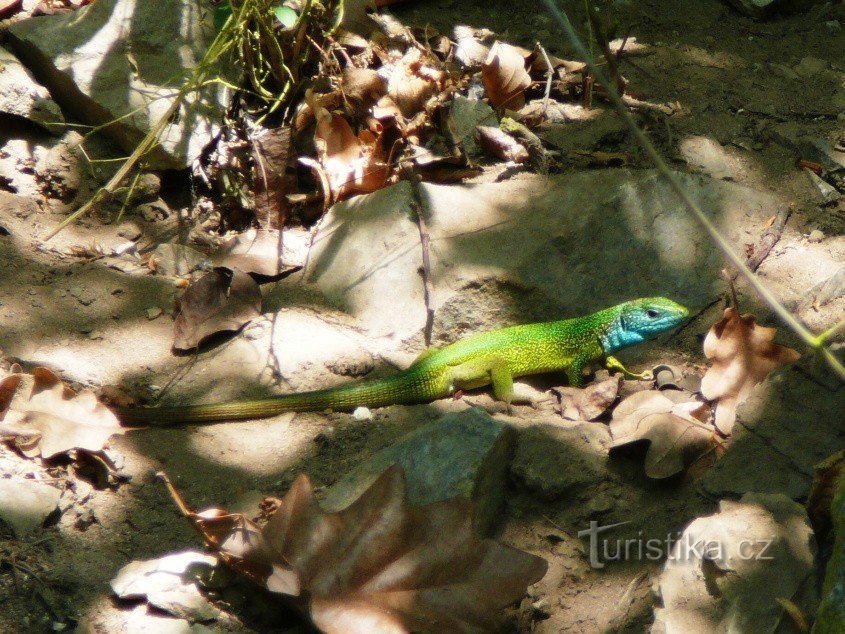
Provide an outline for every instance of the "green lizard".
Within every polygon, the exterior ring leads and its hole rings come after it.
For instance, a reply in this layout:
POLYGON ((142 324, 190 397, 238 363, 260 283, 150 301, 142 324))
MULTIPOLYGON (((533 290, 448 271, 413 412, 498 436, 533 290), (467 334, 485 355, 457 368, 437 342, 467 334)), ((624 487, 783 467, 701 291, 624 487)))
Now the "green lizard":
POLYGON ((391 405, 429 402, 452 394, 457 390, 473 389, 491 384, 495 397, 510 404, 513 397, 513 377, 555 371, 566 371, 570 385, 580 387, 583 383, 583 370, 588 364, 603 360, 608 368, 634 376, 612 354, 620 349, 641 343, 678 326, 689 314, 686 308, 665 297, 636 299, 586 316, 559 321, 515 326, 471 336, 440 349, 432 348, 424 351, 409 368, 386 378, 358 381, 328 389, 280 395, 266 399, 218 404, 166 407, 117 409, 123 424, 197 422, 267 417, 289 411, 351 410, 359 406, 376 407, 391 405))

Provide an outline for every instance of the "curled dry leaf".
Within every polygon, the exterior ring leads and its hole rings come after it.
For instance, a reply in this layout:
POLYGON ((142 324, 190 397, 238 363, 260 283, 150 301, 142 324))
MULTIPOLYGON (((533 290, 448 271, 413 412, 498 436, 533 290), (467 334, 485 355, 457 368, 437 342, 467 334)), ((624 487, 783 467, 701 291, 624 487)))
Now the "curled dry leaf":
POLYGON ((222 332, 239 330, 251 320, 261 315, 262 297, 257 283, 247 274, 241 271, 217 267, 189 286, 179 301, 179 312, 174 323, 174 348, 178 350, 189 350, 197 347, 210 336, 222 332))
POLYGON ((583 389, 565 386, 558 389, 562 397, 561 413, 564 418, 572 420, 582 420, 591 421, 601 416, 612 404, 617 399, 622 380, 621 374, 600 382, 592 384, 583 389))
POLYGON ((621 402, 614 411, 610 427, 614 440, 611 449, 645 440, 650 443, 645 459, 645 472, 648 477, 657 479, 666 478, 681 472, 711 447, 713 440, 713 429, 703 421, 709 413, 707 405, 699 402, 688 402, 676 404, 657 391, 641 391, 630 396, 621 402))
POLYGON ((455 632, 490 631, 498 609, 522 596, 527 585, 542 579, 548 565, 543 559, 475 535, 468 501, 455 499, 420 507, 411 506, 406 502, 404 473, 398 465, 388 469, 361 497, 340 513, 324 513, 316 501, 310 479, 301 474, 262 528, 244 517, 214 509, 201 513, 189 513, 171 487, 174 497, 205 538, 227 563, 267 589, 287 596, 310 615, 317 628, 327 633, 384 632, 455 632))
POLYGON ((16 371, 0 380, 0 438, 10 441, 23 453, 29 457, 40 456, 48 459, 73 450, 101 452, 111 435, 125 433, 114 414, 89 391, 84 391, 78 394, 62 383, 58 376, 46 368, 36 368, 31 375, 16 371))
POLYGON ((703 378, 700 391, 707 400, 717 401, 715 423, 717 428, 726 435, 731 433, 736 417, 736 407, 744 401, 755 385, 763 380, 773 369, 795 362, 800 356, 795 350, 773 343, 777 329, 759 326, 754 315, 749 314, 741 315, 732 307, 725 310, 723 318, 709 330, 704 341, 703 348, 705 356, 712 361, 712 365, 703 378))
POLYGON ((444 73, 436 67, 439 61, 426 58, 418 48, 410 48, 393 66, 389 71, 387 93, 399 109, 404 117, 410 118, 423 111, 428 100, 441 91, 444 78, 444 73))
POLYGON ((121 599, 144 599, 151 605, 165 612, 192 622, 213 620, 220 616, 220 610, 213 606, 198 589, 196 579, 201 569, 213 568, 217 563, 216 557, 194 551, 181 551, 157 559, 132 561, 119 570, 116 576, 110 583, 113 592, 121 599))
POLYGON ((327 177, 332 198, 337 201, 356 193, 372 192, 385 186, 387 182, 388 170, 384 160, 380 137, 367 130, 356 135, 343 115, 330 113, 324 109, 318 112, 315 136, 315 145, 318 157, 327 177))
POLYGON ((531 79, 525 67, 525 57, 513 46, 497 41, 491 49, 482 67, 482 78, 490 103, 497 108, 506 108, 517 111, 525 105, 525 90, 531 85, 531 79))

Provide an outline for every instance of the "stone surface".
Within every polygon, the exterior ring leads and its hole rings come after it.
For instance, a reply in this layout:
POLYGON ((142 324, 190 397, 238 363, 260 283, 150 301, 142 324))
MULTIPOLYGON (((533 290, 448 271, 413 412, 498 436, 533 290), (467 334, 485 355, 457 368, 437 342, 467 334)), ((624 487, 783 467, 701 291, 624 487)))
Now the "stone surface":
POLYGON ((845 428, 842 424, 842 415, 845 410, 845 386, 831 390, 811 380, 795 369, 785 369, 774 373, 754 389, 746 401, 737 410, 738 417, 731 443, 727 451, 702 478, 701 487, 705 493, 716 498, 737 497, 747 492, 781 493, 795 500, 805 500, 812 482, 813 466, 845 445, 845 428), (749 468, 749 465, 765 465, 765 468, 749 468))
POLYGON ((517 481, 531 491, 547 499, 555 499, 574 494, 582 488, 607 479, 607 454, 612 439, 606 425, 599 423, 551 423, 533 426, 520 432, 513 461, 511 465, 511 472, 517 481))
POLYGON ((38 482, 14 477, 12 478, 0 478, 0 519, 11 527, 17 537, 21 538, 36 530, 42 526, 46 518, 57 508, 61 494, 60 489, 38 482))
MULTIPOLYGON (((202 58, 214 34, 209 12, 196 0, 164 0, 156 2, 137 2, 133 0, 99 0, 78 11, 29 19, 16 23, 9 28, 7 44, 40 82, 46 86, 62 107, 86 124, 101 125, 127 115, 124 119, 105 128, 103 132, 129 154, 150 127, 159 121, 196 65, 202 58)), ((162 142, 164 150, 151 153, 147 161, 149 168, 187 167, 216 132, 226 92, 215 84, 197 93, 188 95, 175 123, 167 127, 162 142)))
POLYGON ((685 530, 673 548, 658 582, 658 590, 664 606, 655 610, 654 632, 775 632, 783 617, 783 609, 776 600, 786 596, 807 613, 812 613, 812 596, 801 589, 813 568, 812 533, 803 507, 781 495, 746 494, 739 502, 723 500, 717 514, 696 519, 685 530))
POLYGON ((64 118, 58 104, 51 99, 48 91, 34 80, 30 74, 17 58, 4 48, 0 47, 0 112, 8 113, 26 118, 38 124, 51 131, 58 131, 64 127, 64 118))
POLYGON ((462 412, 449 414, 411 433, 363 462, 328 489, 321 501, 321 506, 328 511, 337 511, 345 508, 356 499, 390 466, 398 463, 405 469, 408 500, 414 505, 423 505, 460 496, 468 497, 473 501, 475 509, 475 525, 484 534, 489 534, 496 525, 504 499, 508 463, 513 450, 513 430, 476 407, 462 412))
POLYGON ((769 17, 777 13, 793 13, 807 10, 810 6, 819 0, 728 0, 736 9, 745 14, 758 19, 769 17))
MULTIPOLYGON (((724 287, 719 274, 724 258, 655 172, 608 169, 548 178, 528 177, 500 183, 454 186, 423 184, 431 251, 433 305, 436 310, 435 335, 452 339, 468 331, 509 324, 579 315, 637 296, 666 295, 694 308, 704 305, 724 287)), ((426 320, 423 284, 419 271, 422 261, 419 231, 409 209, 410 188, 404 183, 334 206, 316 237, 306 275, 332 302, 355 316, 369 335, 390 335, 403 339, 420 332, 426 320)), ((681 179, 737 251, 756 241, 776 202, 770 196, 742 186, 686 174, 681 179)))

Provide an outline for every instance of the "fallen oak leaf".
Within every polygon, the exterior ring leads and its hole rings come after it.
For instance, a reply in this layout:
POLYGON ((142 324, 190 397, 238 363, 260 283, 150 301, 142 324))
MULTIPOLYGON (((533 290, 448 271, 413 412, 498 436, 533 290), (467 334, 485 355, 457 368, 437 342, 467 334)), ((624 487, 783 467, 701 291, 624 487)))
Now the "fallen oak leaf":
POLYGON ((525 89, 531 85, 531 78, 525 67, 526 59, 515 47, 497 40, 490 51, 482 67, 482 78, 490 103, 496 108, 505 108, 517 111, 525 105, 525 89))
POLYGON ((365 129, 357 137, 342 114, 332 114, 324 109, 317 113, 317 124, 314 139, 318 158, 327 176, 330 193, 333 201, 341 200, 355 193, 369 193, 387 185, 388 168, 383 159, 383 151, 380 137, 365 129))
POLYGON ((110 585, 116 596, 121 599, 144 599, 151 605, 174 616, 186 619, 191 622, 211 621, 219 617, 221 613, 198 589, 196 580, 202 568, 213 568, 217 562, 215 557, 202 553, 188 550, 167 555, 157 559, 132 561, 120 569, 110 585))
POLYGON ((715 426, 722 433, 730 436, 735 422, 737 406, 744 401, 755 385, 762 381, 774 369, 797 361, 800 355, 793 349, 773 343, 777 329, 759 326, 753 314, 740 315, 734 307, 725 309, 723 318, 708 331, 703 344, 703 350, 706 357, 712 361, 712 367, 707 370, 701 384, 701 393, 708 401, 716 401, 715 426))
POLYGON ((9 375, 0 380, 0 418, 0 438, 12 442, 20 452, 29 457, 40 456, 47 459, 75 450, 87 451, 92 453, 101 452, 111 435, 126 433, 126 429, 121 427, 115 415, 88 390, 77 393, 64 384, 56 374, 45 368, 36 368, 31 375, 18 372, 9 375))
POLYGON ((262 297, 257 283, 247 274, 237 269, 233 270, 222 267, 216 267, 188 287, 178 303, 179 311, 174 323, 174 342, 173 347, 177 350, 193 350, 210 337, 220 332, 237 331, 253 319, 261 315, 262 297))
POLYGON ((561 417, 571 420, 582 420, 591 421, 601 416, 617 398, 623 377, 619 375, 597 383, 594 383, 583 389, 565 386, 557 389, 561 396, 561 417))
POLYGON ((547 565, 543 559, 475 535, 469 501, 459 498, 419 507, 410 506, 406 500, 404 472, 394 465, 375 481, 353 504, 338 513, 326 513, 318 506, 309 477, 300 475, 262 528, 239 514, 228 514, 217 508, 200 514, 189 511, 170 484, 171 494, 210 546, 218 550, 222 559, 271 591, 285 595, 324 632, 391 632, 490 631, 496 610, 522 596, 526 586, 543 578, 547 565))
POLYGON ((710 448, 714 438, 713 428, 703 422, 709 412, 706 404, 697 402, 675 403, 658 391, 641 391, 630 396, 621 402, 614 412, 609 428, 614 439, 611 450, 645 440, 650 443, 646 454, 644 468, 647 476, 656 479, 666 478, 681 472, 710 448))

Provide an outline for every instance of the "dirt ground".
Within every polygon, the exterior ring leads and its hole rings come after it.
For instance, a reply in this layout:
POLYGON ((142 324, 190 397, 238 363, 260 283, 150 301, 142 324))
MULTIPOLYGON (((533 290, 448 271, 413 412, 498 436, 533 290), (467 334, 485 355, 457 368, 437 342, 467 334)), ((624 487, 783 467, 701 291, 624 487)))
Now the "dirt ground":
MULTIPOLYGON (((200 545, 197 536, 174 507, 154 473, 164 469, 195 508, 217 505, 235 509, 262 494, 282 495, 298 473, 306 470, 320 487, 330 484, 352 466, 412 429, 461 404, 445 402, 422 406, 383 408, 365 425, 346 414, 309 414, 186 429, 150 430, 114 438, 109 451, 128 481, 97 489, 62 464, 45 467, 0 446, 0 471, 53 482, 63 490, 60 516, 33 540, 0 539, 0 631, 183 632, 186 623, 148 609, 145 603, 117 602, 107 584, 125 563, 200 545)), ((283 311, 277 319, 265 316, 236 339, 196 358, 171 355, 172 325, 166 314, 150 319, 145 311, 159 307, 169 312, 173 285, 144 271, 128 272, 106 267, 98 259, 68 256, 70 246, 99 244, 108 250, 139 229, 149 233, 155 225, 131 216, 115 227, 93 216, 45 245, 40 238, 64 217, 55 201, 35 199, 30 207, 0 206, 0 360, 6 370, 14 362, 55 367, 71 384, 145 397, 169 389, 187 402, 200 395, 207 401, 322 386, 347 380, 330 367, 339 357, 385 369, 419 351, 413 344, 373 359, 367 337, 354 335, 355 321, 308 292, 288 287, 270 301, 283 311), (258 376, 239 373, 240 358, 266 360, 258 376), (313 340, 315 323, 330 335, 313 340), (203 380, 204 368, 213 364, 212 381, 203 380)), ((646 54, 624 57, 620 68, 638 97, 655 102, 679 102, 684 113, 664 120, 641 115, 640 122, 677 169, 698 171, 771 192, 794 206, 790 227, 822 240, 845 233, 845 200, 823 206, 805 171, 796 168, 796 138, 807 136, 835 142, 845 136, 845 53, 845 2, 827 2, 804 14, 757 23, 718 0, 617 2, 621 36, 629 33, 650 48, 646 54)), ((500 539, 509 544, 544 556, 551 565, 546 578, 532 590, 529 626, 543 632, 641 631, 649 627, 655 601, 650 588, 661 562, 623 561, 599 570, 590 567, 578 532, 599 518, 602 523, 631 522, 618 530, 618 537, 665 537, 716 506, 700 494, 692 477, 656 483, 643 475, 641 454, 615 456, 609 476, 557 500, 544 500, 512 482, 500 539)), ((398 7, 394 13, 407 24, 431 24, 446 33, 457 23, 490 28, 503 39, 531 47, 539 39, 555 55, 572 56, 539 4, 496 0, 429 0, 398 7)), ((257 591, 242 591, 227 598, 230 615, 213 626, 223 631, 305 631, 294 615, 267 607, 270 600, 257 591)), ((667 343, 642 351, 636 363, 674 362, 689 367, 703 364, 698 337, 708 327, 701 322, 667 343)), ((549 404, 538 410, 518 406, 510 420, 517 428, 554 414, 549 404)), ((627 134, 615 132, 600 140, 598 149, 639 153, 627 134)), ((6 128, 2 138, 48 143, 38 132, 6 128)), ((576 26, 583 24, 583 3, 563 2, 576 26)), ((511 611, 505 627, 509 632, 525 626, 523 611, 511 611)), ((498 406, 484 394, 467 397, 494 412, 498 406)), ((556 384, 539 379, 536 388, 556 384)))

